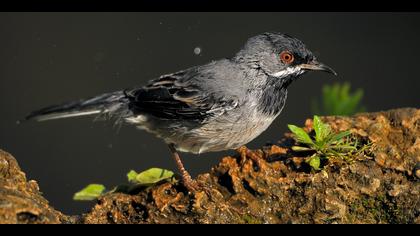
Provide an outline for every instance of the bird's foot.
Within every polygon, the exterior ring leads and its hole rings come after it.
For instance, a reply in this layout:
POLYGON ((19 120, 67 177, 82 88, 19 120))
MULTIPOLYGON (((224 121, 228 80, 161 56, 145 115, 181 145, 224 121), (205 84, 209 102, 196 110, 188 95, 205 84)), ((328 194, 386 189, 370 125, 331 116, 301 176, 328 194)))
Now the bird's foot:
POLYGON ((191 194, 193 194, 200 191, 204 191, 209 194, 209 188, 201 184, 200 184, 195 180, 194 180, 184 167, 181 160, 179 155, 174 145, 170 143, 169 147, 178 169, 182 179, 183 184, 189 192, 191 194))
POLYGON ((189 194, 193 195, 199 192, 204 192, 208 195, 211 195, 211 188, 210 188, 202 183, 200 183, 197 181, 191 178, 191 176, 184 176, 183 174, 182 178, 182 182, 184 186, 188 191, 189 194))
POLYGON ((195 193, 193 192, 199 191, 200 187, 197 181, 192 179, 192 177, 188 174, 183 173, 182 176, 182 182, 183 184, 190 193, 195 193))

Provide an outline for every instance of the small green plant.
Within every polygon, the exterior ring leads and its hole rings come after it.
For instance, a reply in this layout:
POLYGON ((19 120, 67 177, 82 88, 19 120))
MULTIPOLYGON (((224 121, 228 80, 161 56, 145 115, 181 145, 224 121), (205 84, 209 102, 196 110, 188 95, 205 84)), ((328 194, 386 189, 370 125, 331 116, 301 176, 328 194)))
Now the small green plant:
POLYGON ((135 172, 137 171, 131 170, 127 175, 128 181, 135 184, 140 185, 146 186, 148 185, 152 185, 163 180, 172 178, 174 174, 173 172, 168 170, 157 168, 151 168, 147 170, 140 173, 135 172))
POLYGON ((86 201, 94 200, 103 195, 107 193, 114 192, 130 192, 130 190, 140 187, 146 187, 151 186, 157 183, 162 181, 173 180, 174 174, 173 172, 168 170, 157 168, 151 168, 138 174, 134 169, 127 173, 127 177, 130 185, 121 185, 117 186, 112 190, 107 192, 105 186, 100 184, 90 184, 84 188, 80 191, 74 194, 73 200, 86 201))
POLYGON ((359 88, 355 92, 351 93, 351 84, 347 82, 342 84, 338 83, 331 85, 324 85, 322 90, 322 94, 321 101, 317 99, 312 100, 311 108, 313 114, 326 115, 339 115, 344 116, 353 115, 353 114, 366 111, 366 108, 360 104, 364 94, 363 90, 359 88))
POLYGON ((301 128, 291 124, 287 125, 294 135, 294 138, 300 146, 293 146, 291 150, 298 152, 306 151, 315 152, 306 162, 315 170, 321 170, 321 161, 330 159, 332 157, 338 157, 344 160, 351 160, 351 157, 357 153, 359 147, 357 139, 350 137, 351 131, 346 131, 338 133, 334 133, 329 125, 322 122, 318 116, 314 116, 313 121, 314 137, 312 137, 301 128))
POLYGON ((89 184, 89 185, 80 191, 74 194, 73 199, 75 200, 84 201, 88 201, 93 200, 97 198, 103 194, 105 190, 105 186, 100 184, 89 184))

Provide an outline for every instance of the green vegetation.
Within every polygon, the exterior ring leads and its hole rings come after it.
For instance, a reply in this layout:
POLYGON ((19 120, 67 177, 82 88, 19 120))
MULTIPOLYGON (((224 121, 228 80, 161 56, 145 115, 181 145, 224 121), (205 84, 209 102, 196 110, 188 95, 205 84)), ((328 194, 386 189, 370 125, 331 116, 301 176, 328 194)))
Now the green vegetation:
POLYGON ((117 186, 112 190, 108 192, 105 191, 105 186, 98 184, 90 184, 86 187, 80 191, 74 194, 73 198, 74 200, 85 201, 94 200, 103 195, 107 193, 116 192, 129 192, 134 189, 140 187, 146 187, 151 186, 159 182, 164 181, 172 180, 174 176, 173 172, 168 170, 157 168, 151 168, 138 174, 134 169, 127 173, 127 177, 130 185, 121 185, 117 186))
POLYGON ((366 108, 360 104, 364 93, 362 89, 358 89, 352 93, 350 92, 351 88, 350 83, 347 82, 342 84, 337 83, 332 85, 325 85, 322 90, 322 95, 321 99, 315 99, 312 101, 311 108, 313 114, 324 115, 333 115, 348 116, 357 113, 366 111, 366 108))
POLYGON ((105 186, 98 184, 91 184, 89 185, 80 191, 75 194, 74 195, 73 199, 75 200, 84 201, 88 201, 93 200, 97 198, 103 194, 105 190, 105 186))
POLYGON ((163 180, 172 178, 174 174, 173 172, 168 170, 157 168, 152 168, 147 170, 140 173, 138 173, 133 170, 131 170, 127 175, 129 183, 130 182, 139 185, 152 185, 159 182, 163 180))
POLYGON ((361 147, 356 137, 351 137, 351 131, 346 131, 338 133, 334 133, 329 125, 322 122, 318 116, 314 116, 313 121, 314 137, 312 137, 301 128, 294 125, 287 125, 293 134, 295 139, 299 145, 292 147, 292 150, 298 152, 314 152, 314 154, 305 161, 315 170, 320 170, 322 161, 335 157, 337 157, 350 162, 354 156, 366 149, 366 145, 361 147))

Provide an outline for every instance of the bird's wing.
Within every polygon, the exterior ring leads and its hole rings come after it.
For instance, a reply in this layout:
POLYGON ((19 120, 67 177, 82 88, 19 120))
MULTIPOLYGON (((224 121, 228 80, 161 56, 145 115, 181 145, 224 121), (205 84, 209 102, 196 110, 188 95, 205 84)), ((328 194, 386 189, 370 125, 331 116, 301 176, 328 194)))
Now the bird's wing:
MULTIPOLYGON (((222 114, 226 111, 235 108, 238 103, 234 96, 224 97, 218 92, 202 85, 197 77, 203 76, 193 69, 191 70, 181 71, 176 73, 162 76, 159 78, 151 81, 147 86, 140 88, 125 91, 126 96, 129 98, 129 108, 135 114, 140 114, 145 113, 163 119, 176 119, 202 121, 211 116, 216 116, 222 114)), ((212 79, 210 75, 206 75, 207 82, 212 79)))

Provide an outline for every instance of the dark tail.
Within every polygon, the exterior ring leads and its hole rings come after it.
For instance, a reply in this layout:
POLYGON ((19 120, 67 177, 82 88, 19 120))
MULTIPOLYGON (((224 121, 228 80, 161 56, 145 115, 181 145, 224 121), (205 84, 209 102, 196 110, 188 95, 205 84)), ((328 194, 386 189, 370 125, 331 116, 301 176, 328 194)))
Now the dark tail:
POLYGON ((97 96, 89 99, 76 101, 48 107, 35 111, 29 114, 24 120, 29 120, 33 119, 38 121, 42 121, 56 119, 64 118, 97 114, 108 114, 112 115, 116 113, 125 107, 126 107, 127 101, 126 97, 123 91, 117 91, 119 92, 108 93, 97 96))

